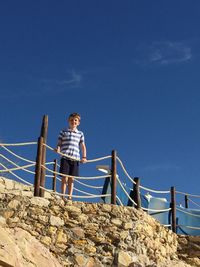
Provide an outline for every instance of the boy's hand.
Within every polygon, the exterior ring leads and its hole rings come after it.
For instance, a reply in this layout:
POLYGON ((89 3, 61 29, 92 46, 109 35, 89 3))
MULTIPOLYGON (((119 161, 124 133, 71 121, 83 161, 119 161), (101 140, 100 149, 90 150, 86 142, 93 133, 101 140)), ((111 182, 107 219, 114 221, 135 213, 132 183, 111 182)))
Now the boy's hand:
POLYGON ((58 147, 54 149, 55 152, 60 153, 60 147, 58 147))
POLYGON ((82 163, 86 163, 87 162, 87 158, 86 157, 82 157, 81 162, 82 163))

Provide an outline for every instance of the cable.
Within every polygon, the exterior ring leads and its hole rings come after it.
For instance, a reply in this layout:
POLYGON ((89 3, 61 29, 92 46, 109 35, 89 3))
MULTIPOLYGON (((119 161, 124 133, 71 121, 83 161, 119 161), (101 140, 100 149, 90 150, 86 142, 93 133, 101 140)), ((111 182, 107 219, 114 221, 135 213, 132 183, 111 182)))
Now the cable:
MULTIPOLYGON (((104 156, 106 157, 101 157, 96 159, 88 160, 87 159, 87 163, 95 162, 98 161, 106 159, 111 158, 111 156, 104 156)), ((49 149, 55 152, 61 156, 65 157, 67 156, 65 155, 67 154, 65 154, 60 152, 56 152, 55 149, 46 144, 42 144, 45 146, 49 149)), ((68 158, 72 160, 79 161, 81 160, 77 160, 77 158, 69 156, 68 155, 67 158, 68 158)))
POLYGON ((19 146, 30 145, 34 145, 38 143, 36 142, 27 142, 25 143, 13 143, 15 144, 9 143, 0 143, 0 146, 19 146))
MULTIPOLYGON (((75 176, 69 175, 70 177, 78 179, 84 179, 82 180, 86 179, 90 180, 97 179, 106 178, 112 176, 110 175, 106 174, 108 175, 96 176, 89 177, 85 177, 77 176, 79 177, 75 176)), ((50 172, 61 176, 65 176, 64 177, 68 175, 62 173, 56 172, 50 169, 43 165, 41 165, 41 166, 50 172)))
POLYGON ((35 163, 35 161, 29 160, 22 157, 13 152, 4 146, 1 147, 3 148, 11 154, 18 158, 30 163, 35 163))
MULTIPOLYGON (((18 179, 29 185, 33 186, 34 185, 26 181, 11 171, 8 170, 9 174, 10 173, 18 179)), ((0 164, 0 165, 6 169, 7 171, 7 167, 1 163, 0 164)))
POLYGON ((178 191, 175 192, 177 193, 189 196, 200 198, 200 195, 196 195, 182 192, 178 191))
POLYGON ((177 210, 184 213, 194 217, 199 217, 200 219, 200 215, 194 214, 193 214, 189 212, 184 211, 178 208, 176 208, 177 210))

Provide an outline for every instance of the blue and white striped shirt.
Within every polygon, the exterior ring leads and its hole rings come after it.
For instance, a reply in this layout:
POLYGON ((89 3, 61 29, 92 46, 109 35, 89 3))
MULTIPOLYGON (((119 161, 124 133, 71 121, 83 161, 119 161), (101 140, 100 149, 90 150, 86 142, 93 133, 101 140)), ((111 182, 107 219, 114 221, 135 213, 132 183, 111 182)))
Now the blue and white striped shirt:
POLYGON ((61 153, 65 154, 67 158, 67 156, 75 158, 76 160, 80 160, 80 143, 84 143, 84 136, 83 132, 82 132, 77 129, 74 131, 73 131, 70 129, 64 129, 60 131, 58 138, 58 144, 60 147, 60 149, 61 153))

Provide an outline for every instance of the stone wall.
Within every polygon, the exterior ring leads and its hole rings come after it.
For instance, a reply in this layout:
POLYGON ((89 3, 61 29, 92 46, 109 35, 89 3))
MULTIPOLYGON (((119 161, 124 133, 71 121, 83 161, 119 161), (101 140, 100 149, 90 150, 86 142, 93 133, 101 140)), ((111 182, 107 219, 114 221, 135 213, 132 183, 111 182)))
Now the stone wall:
MULTIPOLYGON (((188 265, 178 260, 177 249, 177 236, 169 230, 165 228, 143 211, 139 211, 131 207, 124 207, 112 205, 77 202, 65 202, 59 197, 52 197, 48 194, 46 198, 33 197, 33 189, 10 180, 0 178, 0 215, 6 223, 5 227, 16 230, 21 229, 27 232, 35 239, 45 246, 57 259, 62 266, 77 266, 94 267, 119 266, 117 267, 133 266, 137 267, 148 266, 156 267, 161 266, 199 266, 197 265, 188 265)), ((5 255, 5 251, 1 253, 2 248, 0 245, 0 260, 4 260, 1 255, 5 255)), ((55 263, 50 266, 57 266, 55 263)), ((32 266, 42 266, 36 264, 32 266)))
POLYGON ((193 266, 200 267, 200 236, 191 236, 179 235, 178 238, 178 250, 177 250, 179 258, 192 265, 193 266))

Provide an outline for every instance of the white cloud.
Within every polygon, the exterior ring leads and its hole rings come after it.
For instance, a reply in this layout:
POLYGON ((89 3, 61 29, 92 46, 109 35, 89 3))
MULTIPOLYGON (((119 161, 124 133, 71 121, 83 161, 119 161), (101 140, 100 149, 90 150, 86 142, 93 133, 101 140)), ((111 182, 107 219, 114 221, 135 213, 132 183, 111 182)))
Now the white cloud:
POLYGON ((78 73, 73 70, 69 72, 67 72, 69 77, 67 78, 69 79, 64 79, 59 81, 55 81, 59 84, 64 85, 68 85, 79 86, 82 79, 82 75, 78 73))
POLYGON ((145 167, 145 169, 144 167, 145 171, 150 171, 154 172, 159 171, 172 171, 172 170, 176 171, 180 169, 180 167, 176 165, 168 163, 164 163, 162 164, 163 163, 159 164, 151 165, 145 167))
POLYGON ((68 90, 70 90, 74 88, 79 88, 81 87, 82 75, 76 71, 72 70, 73 71, 66 71, 66 79, 63 79, 65 78, 59 80, 55 78, 49 79, 38 79, 34 77, 31 77, 31 79, 27 80, 27 84, 26 88, 20 88, 13 90, 13 92, 6 91, 2 94, 1 95, 2 98, 8 98, 35 97, 39 95, 53 95, 59 93, 63 93, 68 90))
POLYGON ((139 49, 142 55, 141 59, 137 60, 140 64, 145 65, 153 64, 158 65, 163 65, 176 64, 190 61, 192 57, 192 52, 190 47, 188 46, 183 42, 178 42, 167 41, 163 42, 155 42, 148 46, 146 45, 142 47, 139 49))

